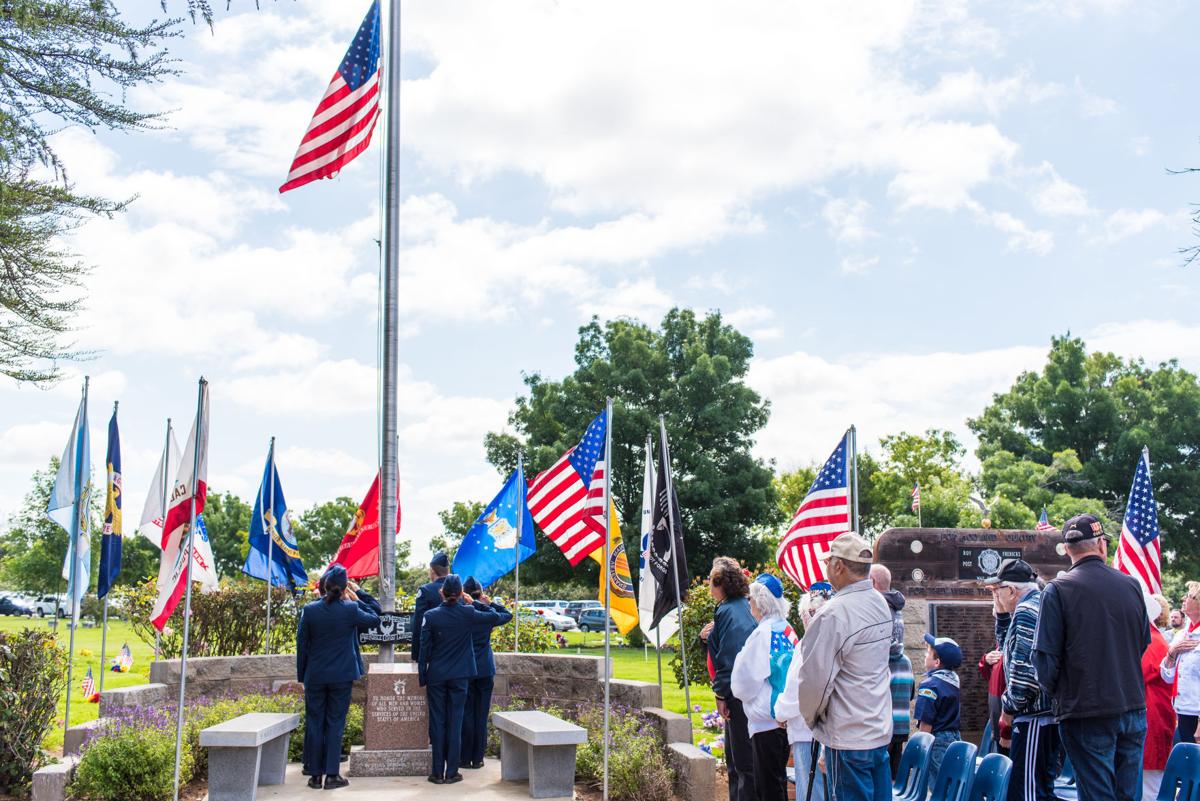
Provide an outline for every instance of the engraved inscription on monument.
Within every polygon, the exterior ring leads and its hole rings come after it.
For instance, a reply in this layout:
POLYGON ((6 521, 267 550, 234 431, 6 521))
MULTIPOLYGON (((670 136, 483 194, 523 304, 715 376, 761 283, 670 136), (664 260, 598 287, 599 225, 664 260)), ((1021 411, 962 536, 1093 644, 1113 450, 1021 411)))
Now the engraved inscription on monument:
POLYGON ((365 716, 364 739, 368 750, 392 750, 423 749, 428 747, 428 712, 426 694, 419 684, 415 665, 414 664, 372 665, 367 678, 367 698, 365 716))

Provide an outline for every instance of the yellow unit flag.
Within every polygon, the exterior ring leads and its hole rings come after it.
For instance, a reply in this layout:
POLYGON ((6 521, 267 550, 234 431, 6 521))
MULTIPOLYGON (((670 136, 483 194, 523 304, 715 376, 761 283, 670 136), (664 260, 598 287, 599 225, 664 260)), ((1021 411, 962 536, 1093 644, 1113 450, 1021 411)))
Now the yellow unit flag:
MULTIPOLYGON (((610 501, 610 530, 609 569, 608 573, 611 577, 610 592, 610 614, 620 633, 624 635, 633 629, 639 622, 638 610, 628 561, 624 546, 615 506, 610 501)), ((599 578, 598 600, 603 605, 605 573, 603 561, 604 557, 604 550, 602 546, 593 551, 589 556, 601 566, 599 578)))

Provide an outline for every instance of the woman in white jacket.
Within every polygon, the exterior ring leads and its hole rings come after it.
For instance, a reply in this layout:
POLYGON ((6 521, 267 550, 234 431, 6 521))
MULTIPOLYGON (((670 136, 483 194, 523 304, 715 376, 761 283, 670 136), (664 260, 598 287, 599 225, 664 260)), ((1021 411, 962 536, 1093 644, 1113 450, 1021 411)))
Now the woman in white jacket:
MULTIPOLYGON (((813 774, 812 767, 814 735, 799 710, 798 697, 798 682, 801 663, 800 653, 797 647, 789 668, 784 692, 775 705, 776 718, 787 725, 788 739, 792 752, 795 775, 796 801, 804 801, 808 796, 808 782, 810 774, 814 775, 811 797, 812 801, 825 801, 824 775, 819 769, 813 774)), ((832 587, 820 581, 812 586, 809 592, 799 600, 798 609, 803 625, 807 627, 816 613, 832 594, 832 587)))
POLYGON ((755 786, 759 800, 767 801, 787 801, 786 765, 788 757, 788 732, 778 721, 775 707, 783 692, 797 637, 786 621, 787 603, 783 596, 783 586, 776 577, 765 573, 749 586, 750 609, 758 624, 735 659, 731 677, 731 692, 744 705, 754 756, 755 786))

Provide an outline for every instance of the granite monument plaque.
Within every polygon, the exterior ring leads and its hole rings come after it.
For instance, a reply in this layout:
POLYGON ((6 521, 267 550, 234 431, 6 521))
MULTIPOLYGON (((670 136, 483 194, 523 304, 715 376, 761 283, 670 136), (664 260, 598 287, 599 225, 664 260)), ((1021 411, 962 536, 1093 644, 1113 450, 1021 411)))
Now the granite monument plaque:
POLYGON ((364 730, 364 748, 352 750, 350 776, 389 776, 426 775, 431 771, 432 760, 428 732, 428 711, 425 689, 419 686, 416 664, 410 663, 370 664, 367 677, 364 730))

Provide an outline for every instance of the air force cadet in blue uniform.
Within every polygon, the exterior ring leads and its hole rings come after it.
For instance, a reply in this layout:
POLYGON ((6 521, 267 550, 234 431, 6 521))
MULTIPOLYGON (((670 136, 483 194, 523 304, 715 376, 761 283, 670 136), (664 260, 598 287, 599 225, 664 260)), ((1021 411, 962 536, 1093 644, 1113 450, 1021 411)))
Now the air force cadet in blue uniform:
POLYGON ((311 776, 309 786, 315 789, 323 786, 327 790, 346 786, 349 782, 340 776, 339 767, 344 729, 353 683, 365 673, 357 648, 358 632, 375 626, 379 621, 378 615, 347 588, 348 578, 344 566, 336 565, 326 573, 324 597, 305 606, 300 619, 297 636, 297 677, 304 685, 306 714, 306 751, 309 755, 311 776))
POLYGON ((490 608, 482 610, 461 602, 462 582, 456 574, 449 574, 442 583, 441 592, 445 602, 424 614, 419 651, 418 676, 420 685, 427 688, 429 724, 433 766, 429 781, 438 784, 462 781, 462 775, 458 772, 461 753, 463 713, 465 708, 469 681, 476 676, 473 640, 474 632, 481 629, 489 630, 497 624, 500 615, 490 608))
POLYGON ((488 717, 496 672, 491 642, 491 635, 493 628, 507 624, 513 617, 512 613, 483 594, 481 584, 471 575, 463 584, 464 593, 473 599, 472 607, 481 611, 494 610, 500 617, 492 626, 480 626, 474 629, 472 637, 477 676, 470 680, 462 730, 462 767, 477 769, 482 767, 487 740, 488 717))
POLYGON ((419 588, 415 602, 411 625, 411 635, 412 663, 419 663, 419 652, 424 615, 430 610, 441 605, 443 599, 439 593, 446 576, 449 572, 450 561, 445 553, 439 552, 431 558, 429 573, 431 581, 419 588))

